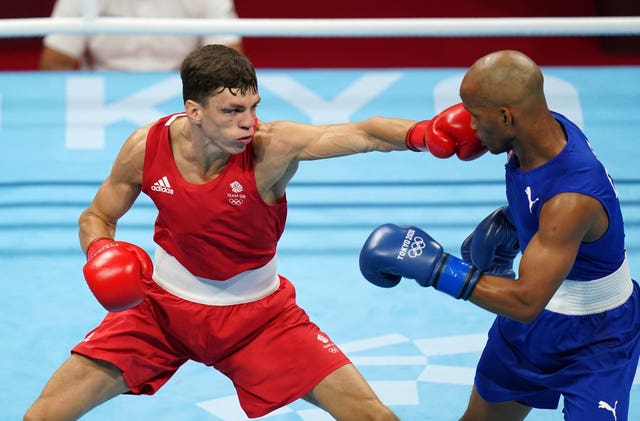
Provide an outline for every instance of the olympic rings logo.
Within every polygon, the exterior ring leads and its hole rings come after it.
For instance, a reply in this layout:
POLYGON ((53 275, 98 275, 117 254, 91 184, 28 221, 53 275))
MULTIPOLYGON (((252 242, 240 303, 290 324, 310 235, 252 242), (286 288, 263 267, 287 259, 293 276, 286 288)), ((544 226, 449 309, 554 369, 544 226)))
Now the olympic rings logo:
POLYGON ((411 258, 415 258, 421 255, 426 246, 426 244, 422 237, 417 236, 415 237, 414 237, 412 242, 411 242, 409 250, 407 252, 408 257, 411 258))
POLYGON ((239 206, 243 204, 245 202, 241 199, 233 198, 231 198, 228 200, 231 205, 235 206, 239 206))

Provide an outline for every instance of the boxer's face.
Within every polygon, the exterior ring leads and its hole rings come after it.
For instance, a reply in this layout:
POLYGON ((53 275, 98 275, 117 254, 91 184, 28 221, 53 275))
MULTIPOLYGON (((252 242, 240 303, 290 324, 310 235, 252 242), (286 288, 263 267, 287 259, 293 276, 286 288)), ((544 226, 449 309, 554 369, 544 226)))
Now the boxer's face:
POLYGON ((500 107, 491 107, 476 105, 470 101, 463 104, 471 116, 471 128, 476 132, 476 136, 487 149, 493 154, 499 154, 510 150, 512 138, 509 133, 508 126, 505 122, 504 110, 500 107))
POLYGON ((248 92, 244 95, 236 90, 225 89, 208 99, 206 106, 199 104, 193 105, 197 112, 193 113, 193 120, 212 144, 229 153, 234 154, 242 152, 251 141, 254 133, 257 108, 260 98, 258 92, 248 92))

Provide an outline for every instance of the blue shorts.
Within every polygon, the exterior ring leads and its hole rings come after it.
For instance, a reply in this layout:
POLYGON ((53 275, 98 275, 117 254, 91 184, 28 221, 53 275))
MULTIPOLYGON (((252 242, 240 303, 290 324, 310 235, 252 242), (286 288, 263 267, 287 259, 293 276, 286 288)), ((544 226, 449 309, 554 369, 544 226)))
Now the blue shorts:
POLYGON ((566 420, 612 421, 614 411, 618 421, 626 421, 628 417, 630 391, 637 368, 640 349, 640 294, 638 284, 634 282, 634 291, 628 301, 620 307, 601 313, 583 316, 569 316, 545 310, 536 320, 529 324, 520 323, 503 317, 497 317, 489 332, 489 338, 477 367, 475 383, 478 392, 483 399, 490 402, 517 401, 530 407, 548 409, 557 408, 560 396, 564 397, 564 412, 566 420))

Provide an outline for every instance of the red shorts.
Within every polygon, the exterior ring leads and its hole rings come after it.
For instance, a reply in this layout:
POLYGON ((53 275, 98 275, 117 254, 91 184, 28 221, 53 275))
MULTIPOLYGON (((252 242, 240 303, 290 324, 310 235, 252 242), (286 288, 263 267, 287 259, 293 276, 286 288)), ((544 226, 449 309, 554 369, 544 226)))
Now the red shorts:
POLYGON ((237 391, 240 404, 249 417, 259 417, 296 400, 308 393, 331 372, 350 362, 340 349, 313 323, 295 301, 295 287, 285 278, 280 275, 280 286, 273 294, 254 302, 227 306, 204 305, 182 299, 167 292, 150 280, 146 300, 133 309, 117 313, 109 313, 98 327, 89 333, 71 352, 110 362, 119 368, 132 394, 153 394, 189 359, 214 367, 231 379, 237 391))

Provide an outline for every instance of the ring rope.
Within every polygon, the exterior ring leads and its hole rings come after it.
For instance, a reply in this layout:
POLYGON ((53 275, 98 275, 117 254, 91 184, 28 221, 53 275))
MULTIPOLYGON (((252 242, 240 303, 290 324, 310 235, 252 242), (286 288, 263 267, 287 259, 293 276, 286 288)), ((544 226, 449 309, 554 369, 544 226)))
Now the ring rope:
POLYGON ((608 17, 556 17, 534 18, 447 18, 321 19, 225 19, 89 17, 73 18, 44 18, 2 19, 0 25, 0 38, 42 36, 53 33, 66 34, 165 34, 188 35, 236 35, 249 37, 452 37, 489 36, 493 37, 508 36, 587 36, 640 35, 640 16, 608 17))

